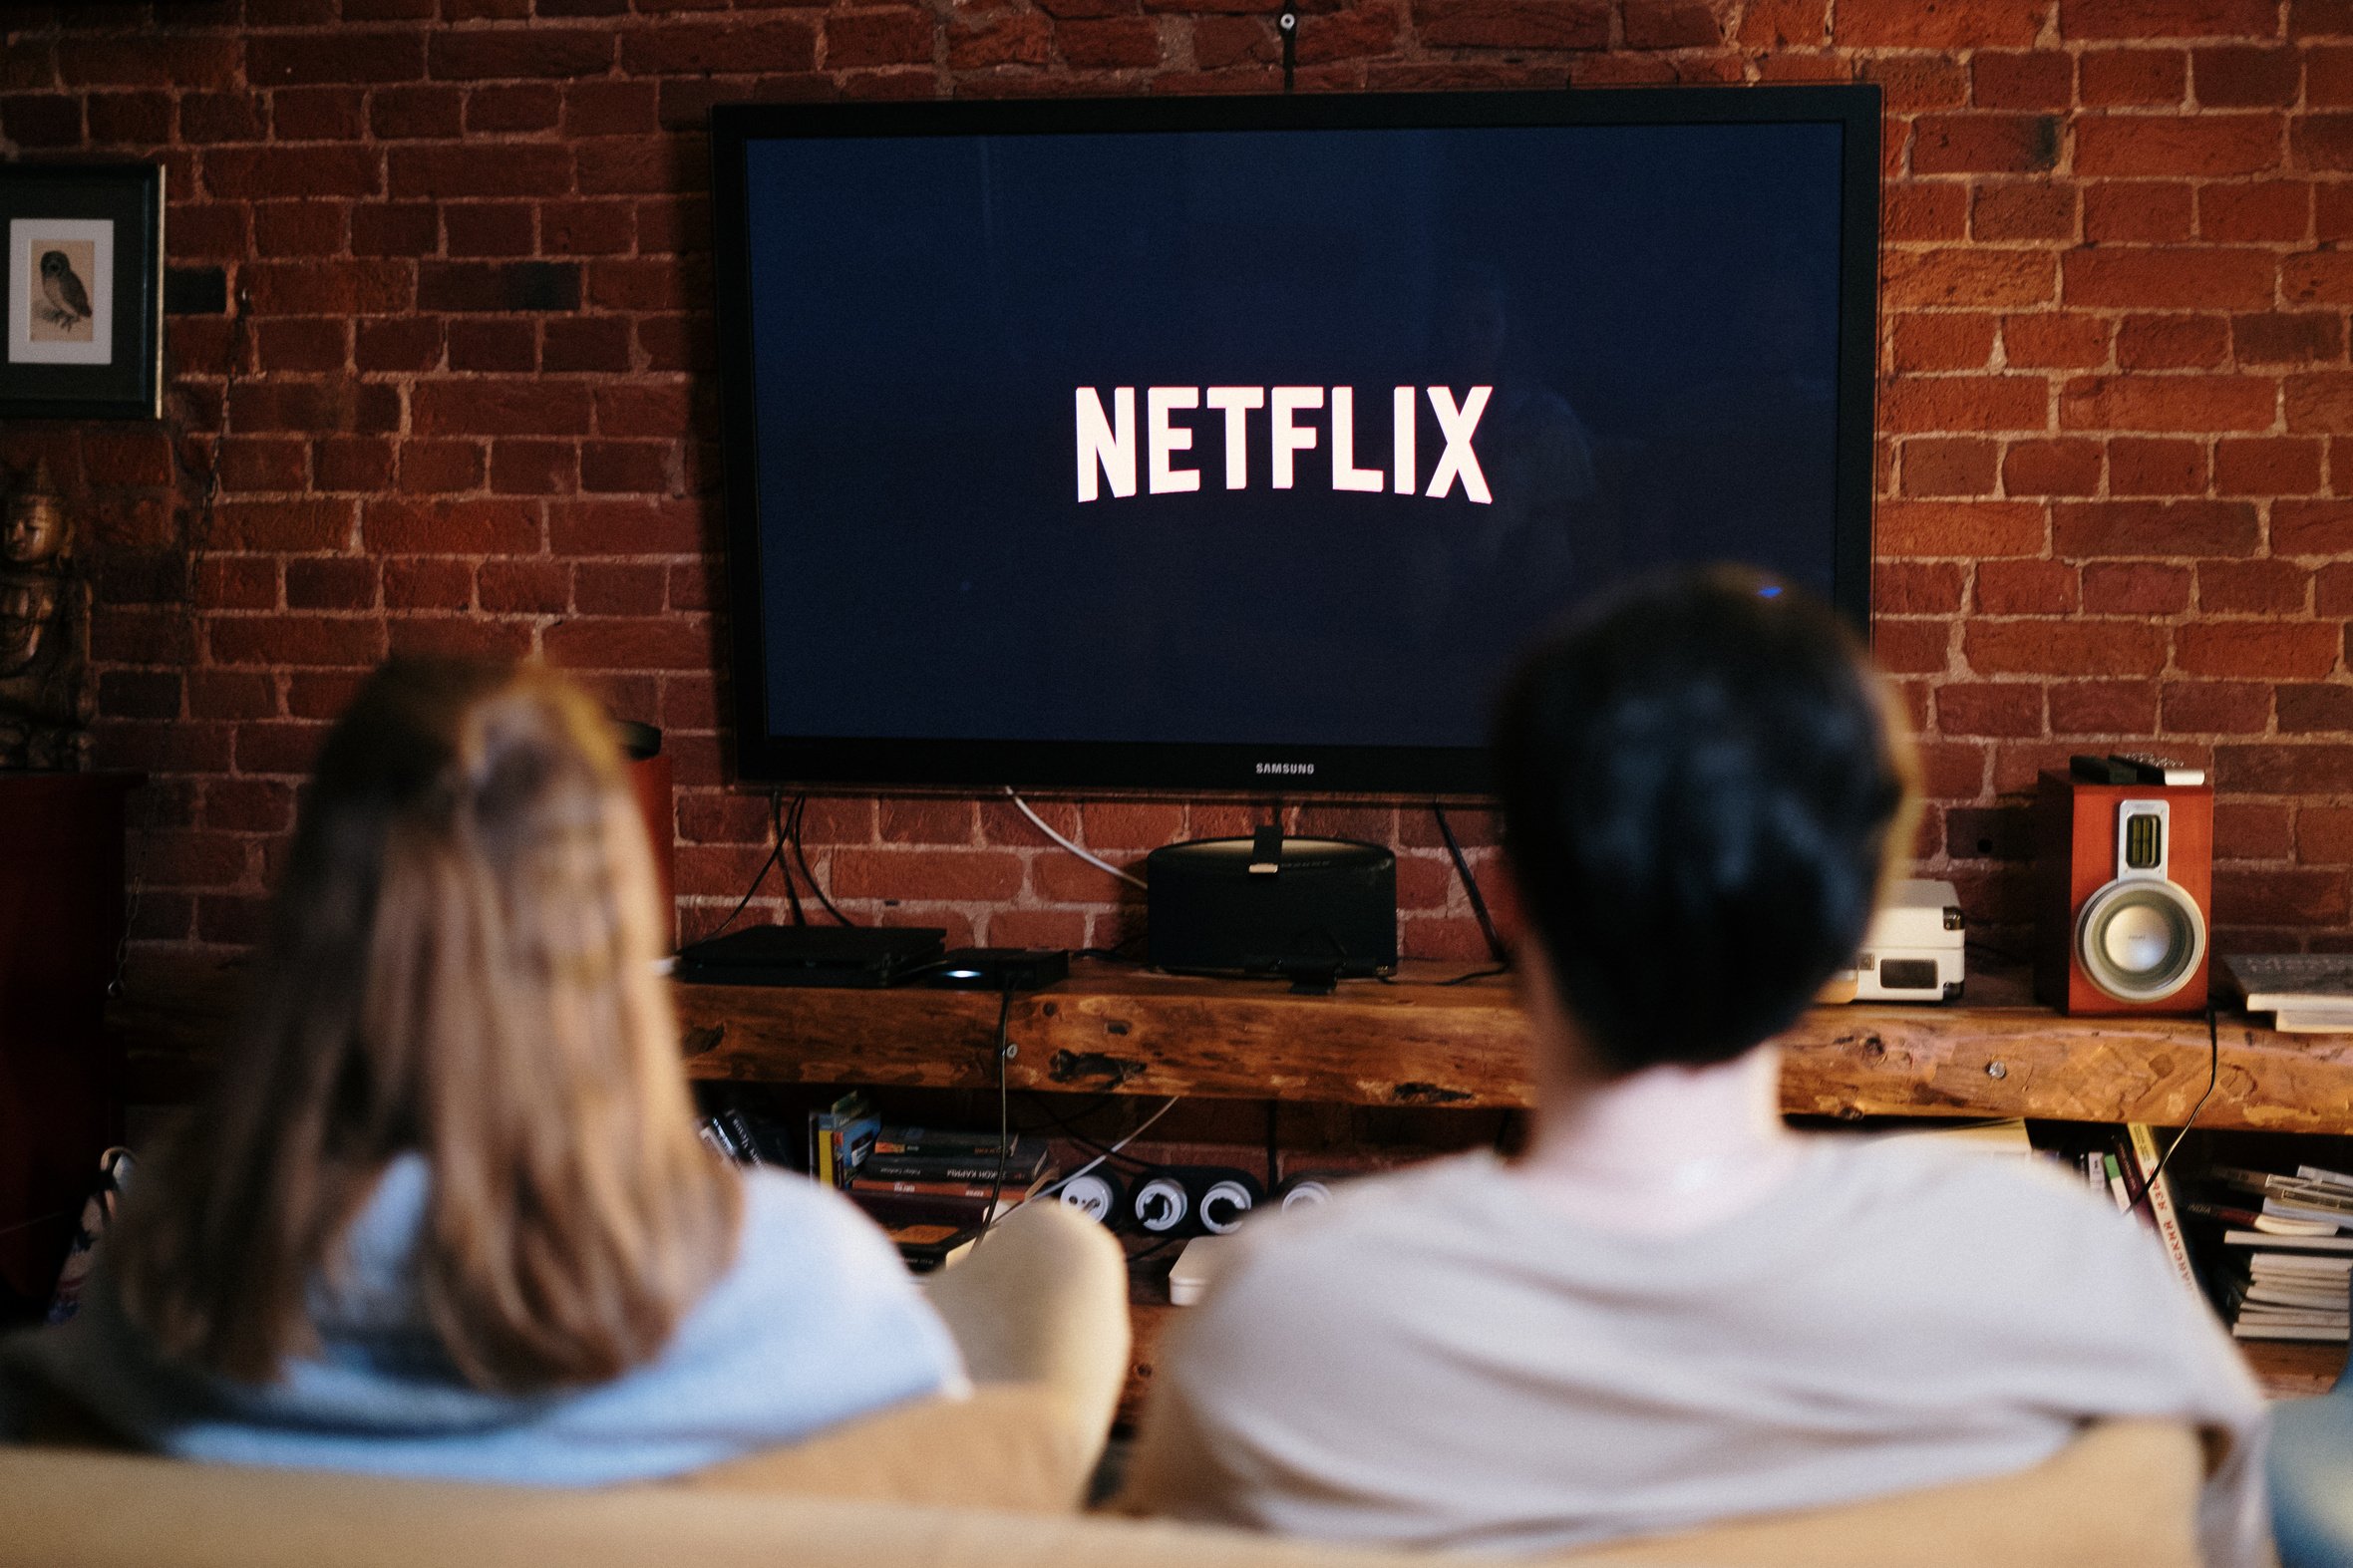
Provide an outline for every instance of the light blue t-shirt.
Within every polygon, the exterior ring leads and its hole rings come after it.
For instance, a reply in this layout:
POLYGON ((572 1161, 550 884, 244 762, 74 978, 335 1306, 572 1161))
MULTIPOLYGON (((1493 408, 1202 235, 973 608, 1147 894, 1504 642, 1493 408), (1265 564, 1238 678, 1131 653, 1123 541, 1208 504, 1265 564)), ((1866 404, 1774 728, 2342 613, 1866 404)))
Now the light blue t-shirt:
POLYGON ((428 1200, 430 1173, 419 1155, 394 1161, 345 1238, 340 1287, 314 1286, 311 1311, 321 1344, 267 1386, 236 1383, 166 1360, 125 1316, 102 1260, 75 1320, 0 1345, 0 1434, 10 1430, 11 1384, 44 1383, 129 1440, 154 1450, 199 1460, 527 1484, 599 1485, 677 1475, 800 1438, 863 1412, 930 1394, 962 1394, 968 1387, 954 1342, 878 1229, 836 1191, 773 1171, 748 1172, 738 1257, 653 1359, 602 1385, 524 1396, 478 1391, 457 1377, 423 1318, 409 1261, 428 1200))

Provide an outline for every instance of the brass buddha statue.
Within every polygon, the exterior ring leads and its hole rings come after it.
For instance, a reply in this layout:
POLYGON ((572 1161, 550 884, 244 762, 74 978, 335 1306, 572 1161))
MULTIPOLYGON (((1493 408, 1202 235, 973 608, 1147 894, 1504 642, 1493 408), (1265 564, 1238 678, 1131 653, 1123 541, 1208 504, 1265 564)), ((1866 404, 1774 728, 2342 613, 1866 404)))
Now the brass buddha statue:
POLYGON ((0 769, 81 771, 88 766, 89 727, 97 711, 90 669, 90 587, 75 563, 73 529, 44 462, 8 497, 0 522, 0 769))

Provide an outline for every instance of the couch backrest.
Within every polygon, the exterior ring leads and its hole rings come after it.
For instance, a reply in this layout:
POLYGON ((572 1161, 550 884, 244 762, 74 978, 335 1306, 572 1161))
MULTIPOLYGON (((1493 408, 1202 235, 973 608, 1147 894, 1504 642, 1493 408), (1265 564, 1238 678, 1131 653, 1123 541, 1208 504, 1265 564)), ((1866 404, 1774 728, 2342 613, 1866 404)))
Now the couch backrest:
MULTIPOLYGON (((857 1498, 674 1484, 593 1491, 541 1490, 207 1466, 103 1452, 0 1447, 0 1568, 778 1568, 839 1561, 918 1564, 925 1568, 1026 1568, 1069 1563, 1095 1568, 1433 1568, 1432 1556, 1360 1551, 1155 1522, 871 1500, 896 1489, 882 1469, 850 1476, 857 1498)), ((1634 1543, 1551 1559, 1555 1564, 1801 1568, 2196 1568, 2192 1512, 2202 1464, 2194 1434, 2174 1422, 2107 1422, 2036 1470, 1837 1508, 1721 1526, 1674 1540, 1634 1543)), ((732 1486, 830 1484, 819 1472, 740 1472, 732 1486)), ((944 1456, 923 1473, 935 1490, 944 1456)), ((837 1454, 854 1464, 854 1444, 837 1454)))
POLYGON ((1034 1568, 1055 1563, 1103 1568, 1429 1568, 1429 1558, 1344 1551, 1165 1524, 674 1486, 644 1486, 591 1491, 513 1488, 200 1465, 150 1457, 74 1450, 0 1447, 0 1568, 803 1568, 810 1564, 900 1563, 928 1568, 1034 1568))

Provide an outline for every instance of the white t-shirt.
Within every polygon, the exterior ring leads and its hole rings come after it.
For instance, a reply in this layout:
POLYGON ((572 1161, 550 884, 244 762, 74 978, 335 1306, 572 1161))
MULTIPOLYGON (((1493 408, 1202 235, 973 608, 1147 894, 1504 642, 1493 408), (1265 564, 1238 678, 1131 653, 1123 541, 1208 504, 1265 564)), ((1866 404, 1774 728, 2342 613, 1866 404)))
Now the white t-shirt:
POLYGON ((2261 1477, 2264 1406, 2231 1341, 2143 1226, 2041 1164, 1891 1140, 1817 1136, 1791 1175, 1736 1218, 1672 1237, 1599 1230, 1557 1211, 1489 1153, 1455 1157, 1347 1187, 1329 1207, 1253 1221, 1206 1298, 1172 1329, 1133 1461, 1126 1503, 1154 1513, 1342 1541, 1527 1553, 2019 1471, 2055 1454, 2091 1416, 2182 1417, 2230 1439, 2198 1515, 2207 1561, 2232 1567, 2268 1560, 2261 1477))

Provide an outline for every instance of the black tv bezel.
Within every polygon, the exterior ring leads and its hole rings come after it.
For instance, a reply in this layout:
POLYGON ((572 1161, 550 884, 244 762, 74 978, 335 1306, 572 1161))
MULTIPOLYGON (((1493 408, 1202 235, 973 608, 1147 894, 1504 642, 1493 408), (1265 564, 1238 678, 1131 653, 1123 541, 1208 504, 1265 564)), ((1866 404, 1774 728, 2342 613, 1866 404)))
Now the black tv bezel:
POLYGON ((1488 792, 1484 748, 1360 747, 786 736, 770 732, 761 551, 745 150, 749 142, 785 139, 1621 125, 1838 123, 1843 133, 1833 604, 1867 638, 1869 615, 1881 119, 1879 89, 1861 84, 1455 93, 1091 100, 953 101, 855 105, 725 104, 712 108, 714 278, 721 378, 731 685, 737 773, 743 783, 872 790, 1017 787, 1089 791, 1474 796, 1488 792))

